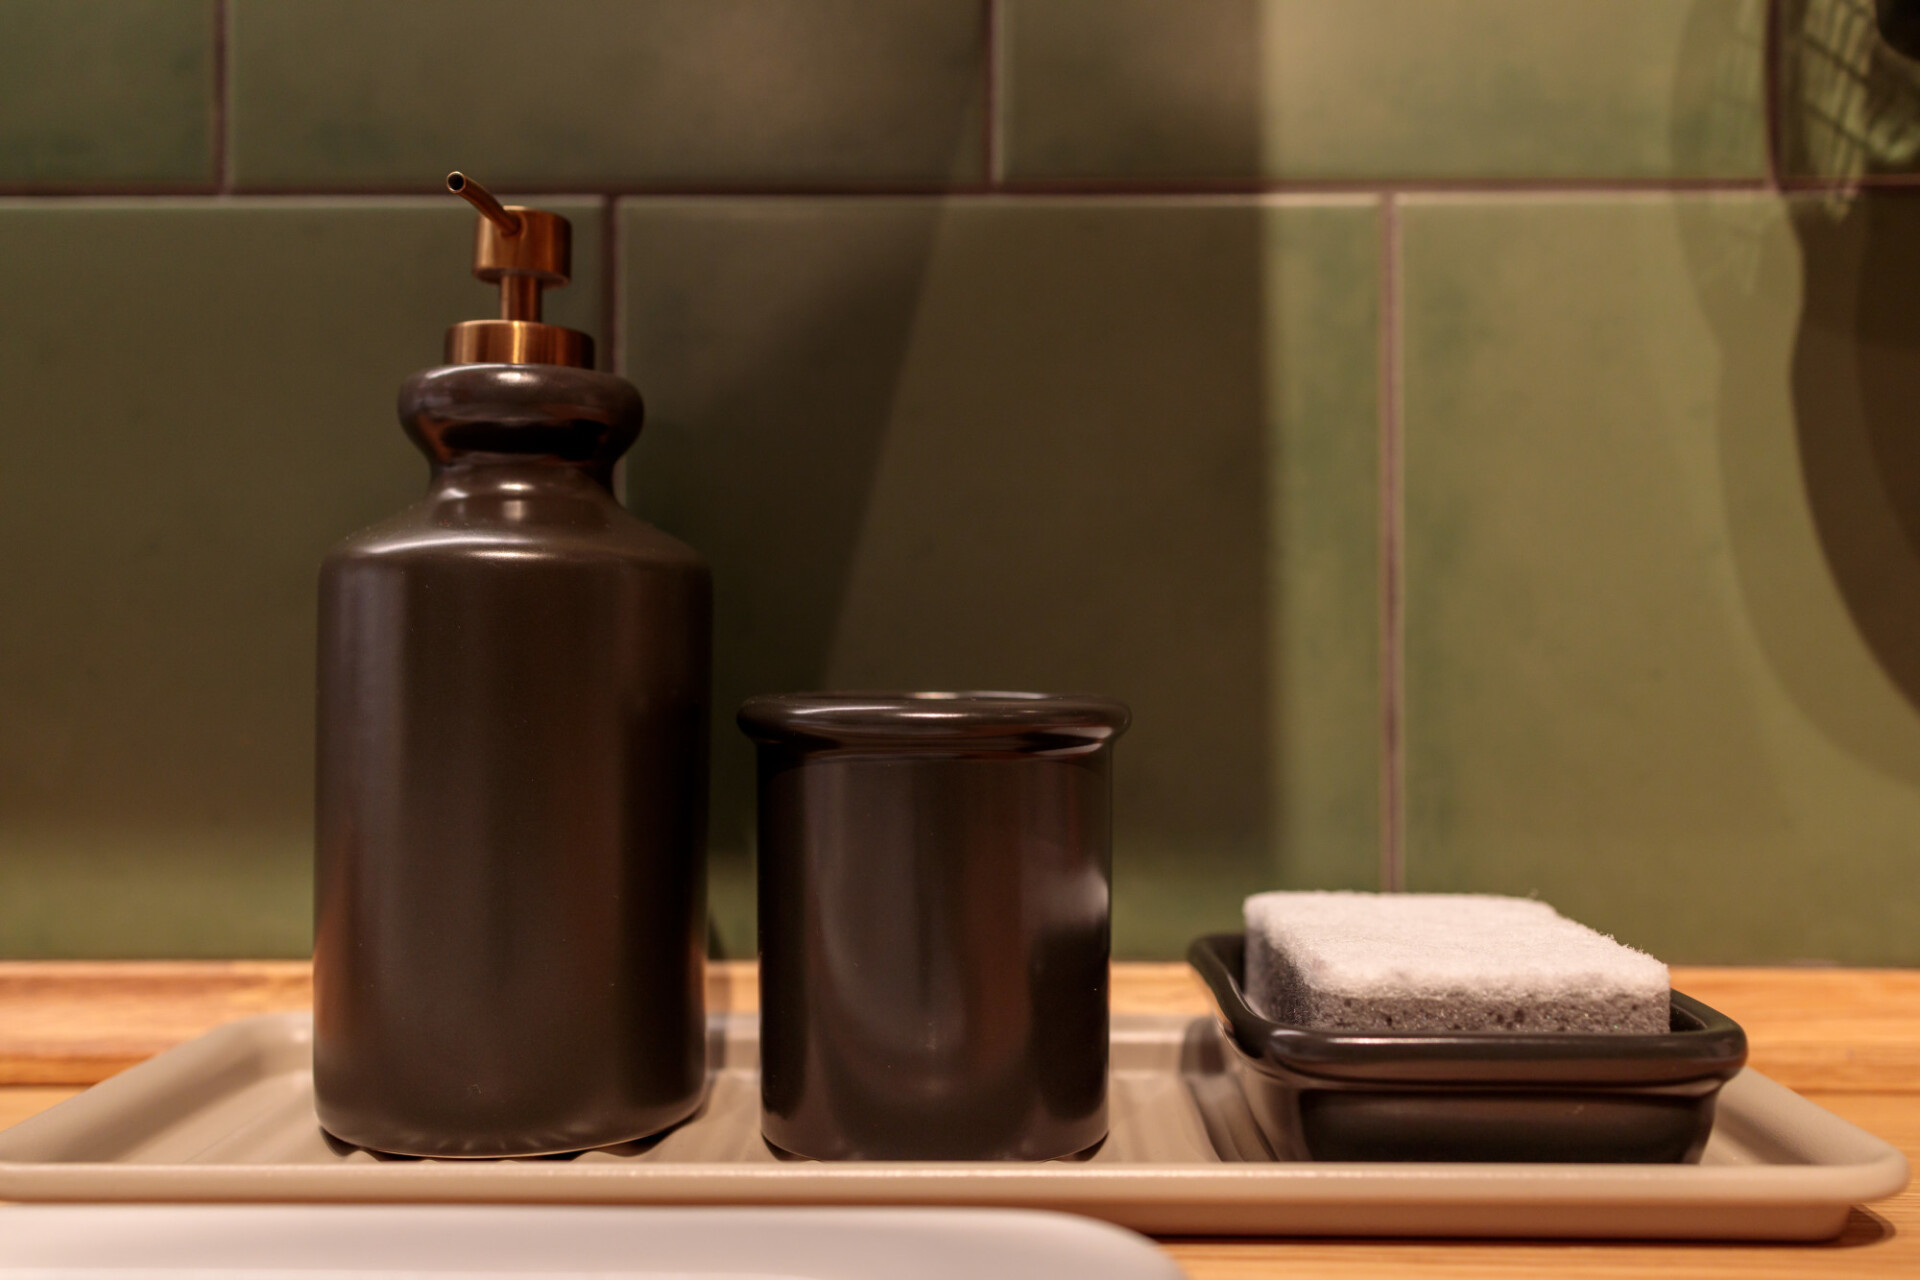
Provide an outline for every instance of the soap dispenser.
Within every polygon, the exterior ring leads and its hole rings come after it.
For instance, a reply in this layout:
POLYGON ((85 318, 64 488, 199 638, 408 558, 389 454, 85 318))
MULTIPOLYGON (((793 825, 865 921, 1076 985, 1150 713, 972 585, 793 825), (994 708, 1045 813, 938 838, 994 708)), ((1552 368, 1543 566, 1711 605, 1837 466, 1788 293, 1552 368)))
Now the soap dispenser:
POLYGON ((711 609, 709 568, 693 550, 629 514, 612 493, 614 464, 639 435, 642 399, 624 378, 594 370, 591 338, 541 320, 542 292, 570 278, 569 222, 551 212, 502 204, 458 172, 446 184, 478 208, 473 274, 499 288, 500 318, 457 323, 446 334, 445 364, 411 375, 399 390, 399 420, 431 465, 424 499, 335 547, 321 568, 318 669, 314 1086, 320 1125, 337 1140, 376 1151, 426 1157, 502 1157, 563 1153, 644 1138, 695 1111, 705 1090, 704 856, 711 609))

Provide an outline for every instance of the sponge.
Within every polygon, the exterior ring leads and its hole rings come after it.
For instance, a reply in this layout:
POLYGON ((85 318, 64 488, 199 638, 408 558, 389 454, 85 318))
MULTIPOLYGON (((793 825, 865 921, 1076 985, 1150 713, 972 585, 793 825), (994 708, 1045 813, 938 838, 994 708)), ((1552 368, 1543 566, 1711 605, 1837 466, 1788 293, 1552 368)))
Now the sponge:
POLYGON ((1269 892, 1246 899, 1245 986, 1252 1008, 1277 1022, 1326 1030, 1401 1033, 1498 1032, 1663 1033, 1669 1029, 1669 977, 1666 965, 1564 917, 1540 901, 1487 895, 1332 892, 1269 892))

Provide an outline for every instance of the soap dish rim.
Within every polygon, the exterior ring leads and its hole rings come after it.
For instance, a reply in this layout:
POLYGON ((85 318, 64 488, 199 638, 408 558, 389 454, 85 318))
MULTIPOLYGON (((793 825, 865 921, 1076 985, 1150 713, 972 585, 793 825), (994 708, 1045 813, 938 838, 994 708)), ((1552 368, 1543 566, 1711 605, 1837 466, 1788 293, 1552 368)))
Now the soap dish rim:
POLYGON ((1670 1031, 1641 1034, 1494 1031, 1439 1033, 1333 1032, 1276 1022, 1253 1010, 1242 987, 1245 940, 1243 931, 1200 935, 1188 947, 1187 958, 1209 995, 1229 1042, 1249 1067, 1266 1075, 1327 1085, 1477 1085, 1649 1087, 1729 1080, 1745 1065, 1748 1049, 1745 1032, 1733 1019, 1679 991, 1671 991, 1670 1031))

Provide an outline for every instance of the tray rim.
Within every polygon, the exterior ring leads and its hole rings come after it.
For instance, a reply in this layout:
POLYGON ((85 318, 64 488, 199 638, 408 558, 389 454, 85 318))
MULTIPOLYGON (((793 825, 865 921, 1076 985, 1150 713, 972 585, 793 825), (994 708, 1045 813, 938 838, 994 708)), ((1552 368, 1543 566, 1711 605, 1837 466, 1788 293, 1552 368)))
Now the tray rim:
MULTIPOLYGON (((262 1071, 262 1058, 306 1049, 311 1037, 311 1014, 282 1012, 235 1020, 128 1070, 0 1133, 0 1198, 18 1201, 631 1203, 636 1204, 956 1204, 1065 1210, 1160 1233, 1502 1235, 1817 1239, 1839 1232, 1852 1206, 1895 1194, 1908 1183, 1908 1161, 1896 1148, 1748 1067, 1722 1093, 1723 1114, 1782 1107, 1851 1157, 1820 1163, 1752 1165, 1666 1165, 1170 1162, 1064 1164, 876 1162, 858 1164, 562 1163, 547 1161, 436 1161, 353 1164, 151 1164, 18 1158, 46 1130, 102 1124, 186 1068, 201 1082, 262 1071), (1652 1229, 1566 1231, 1554 1224, 1620 1206, 1646 1210, 1661 1223, 1652 1229), (1687 1215, 1717 1212, 1747 1215, 1741 1230, 1690 1229, 1687 1215), (1410 1210, 1397 1224, 1366 1219, 1389 1208, 1410 1210), (1296 1220, 1301 1210, 1323 1212, 1309 1225, 1296 1220)), ((1117 1035, 1196 1018, 1182 1015, 1115 1015, 1117 1035)), ((734 1012, 713 1018, 726 1035, 746 1034, 758 1015, 734 1012)))

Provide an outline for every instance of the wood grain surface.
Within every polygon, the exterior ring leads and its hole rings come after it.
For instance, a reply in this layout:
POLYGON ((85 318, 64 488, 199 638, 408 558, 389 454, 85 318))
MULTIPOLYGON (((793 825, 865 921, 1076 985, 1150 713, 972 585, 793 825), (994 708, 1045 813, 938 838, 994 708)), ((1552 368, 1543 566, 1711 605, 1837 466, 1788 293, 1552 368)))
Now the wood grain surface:
MULTIPOLYGON (((1735 1277, 1920 1276, 1920 1192, 1913 1188, 1854 1215, 1840 1240, 1815 1245, 1329 1240, 1164 1240, 1160 1242, 1194 1280, 1308 1279, 1386 1276, 1449 1278, 1563 1276, 1568 1280, 1616 1277, 1735 1277)), ((0 1127, 16 1122, 141 1059, 238 1016, 310 1006, 309 967, 301 962, 56 963, 0 962, 0 1086, 0 1127)), ((1897 1146, 1920 1168, 1920 971, 1685 968, 1674 970, 1674 985, 1737 1019, 1749 1033, 1753 1065, 1897 1146)), ((1184 965, 1123 963, 1115 968, 1113 1002, 1116 1012, 1203 1012, 1206 1002, 1184 965)), ((709 995, 713 1008, 745 1011, 758 1007, 753 965, 722 962, 709 970, 709 995)))
MULTIPOLYGON (((239 1016, 311 1007, 311 969, 304 961, 238 962, 0 962, 0 1084, 87 1084, 239 1016)), ((1678 968, 1673 984, 1740 1021, 1749 1034, 1753 1065, 1796 1090, 1920 1091, 1920 970, 1678 968)), ((1115 968, 1114 1008, 1131 1012, 1204 1012, 1208 1006, 1187 967, 1175 964, 1122 964, 1115 968)), ((709 967, 711 1007, 742 1011, 758 1008, 755 974, 752 963, 720 962, 709 967)))

